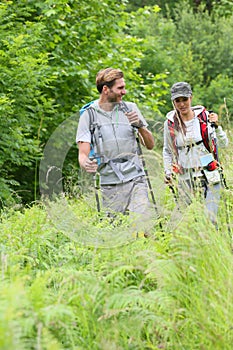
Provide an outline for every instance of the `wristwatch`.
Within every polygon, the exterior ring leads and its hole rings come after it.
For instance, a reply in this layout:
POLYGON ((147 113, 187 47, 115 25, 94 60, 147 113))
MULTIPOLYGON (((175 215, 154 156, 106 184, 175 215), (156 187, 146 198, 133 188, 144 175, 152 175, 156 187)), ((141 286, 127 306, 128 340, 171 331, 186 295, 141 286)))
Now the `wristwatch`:
POLYGON ((138 129, 143 127, 144 125, 142 121, 143 120, 139 120, 139 122, 137 123, 132 123, 131 125, 136 128, 138 129))

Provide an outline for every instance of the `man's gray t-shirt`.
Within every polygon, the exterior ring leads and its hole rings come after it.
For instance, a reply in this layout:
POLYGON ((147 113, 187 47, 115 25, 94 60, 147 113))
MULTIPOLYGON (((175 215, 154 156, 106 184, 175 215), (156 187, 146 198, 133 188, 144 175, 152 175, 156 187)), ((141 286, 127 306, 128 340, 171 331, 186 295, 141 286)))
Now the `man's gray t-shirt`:
MULTIPOLYGON (((129 181, 136 177, 145 175, 141 160, 138 155, 138 147, 135 135, 135 130, 130 124, 120 103, 116 105, 111 112, 106 112, 99 107, 98 101, 96 101, 90 106, 93 108, 94 116, 94 124, 96 124, 94 128, 94 146, 95 154, 102 156, 102 162, 99 167, 98 170, 101 176, 101 185, 115 184, 129 181)), ((86 142, 91 143, 92 139, 90 129, 90 119, 88 111, 85 111, 80 117, 76 138, 76 142, 86 142)), ((148 126, 136 104, 131 102, 126 102, 128 109, 136 111, 144 126, 148 126)))

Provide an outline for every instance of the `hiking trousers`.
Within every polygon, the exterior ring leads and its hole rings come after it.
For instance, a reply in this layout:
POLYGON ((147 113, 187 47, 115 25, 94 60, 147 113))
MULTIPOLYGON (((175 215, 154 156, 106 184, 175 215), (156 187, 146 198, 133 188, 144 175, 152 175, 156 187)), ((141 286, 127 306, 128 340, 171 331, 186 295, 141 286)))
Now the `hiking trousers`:
POLYGON ((148 211, 150 204, 148 195, 148 191, 147 184, 145 176, 139 176, 125 183, 116 184, 112 185, 102 185, 101 190, 103 202, 103 207, 112 212, 118 212, 126 214, 126 213, 131 212, 142 214, 146 213, 148 211))
POLYGON ((201 195, 204 199, 207 212, 207 214, 214 225, 217 221, 217 215, 220 197, 220 193, 221 185, 222 184, 218 183, 211 185, 208 184, 204 177, 199 177, 192 181, 188 180, 179 180, 178 188, 179 196, 182 202, 187 205, 191 204, 192 200, 192 195, 195 195, 199 191, 201 195))

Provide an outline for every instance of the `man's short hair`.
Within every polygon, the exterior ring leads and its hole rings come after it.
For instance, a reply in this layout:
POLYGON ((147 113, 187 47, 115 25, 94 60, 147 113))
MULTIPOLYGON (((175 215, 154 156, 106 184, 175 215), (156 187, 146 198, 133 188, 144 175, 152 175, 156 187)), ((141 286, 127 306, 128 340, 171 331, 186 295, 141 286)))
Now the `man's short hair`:
POLYGON ((116 79, 119 79, 124 77, 123 72, 119 69, 115 69, 110 67, 110 68, 103 69, 98 72, 96 76, 96 83, 97 89, 101 94, 104 85, 107 85, 110 89, 114 84, 116 79))

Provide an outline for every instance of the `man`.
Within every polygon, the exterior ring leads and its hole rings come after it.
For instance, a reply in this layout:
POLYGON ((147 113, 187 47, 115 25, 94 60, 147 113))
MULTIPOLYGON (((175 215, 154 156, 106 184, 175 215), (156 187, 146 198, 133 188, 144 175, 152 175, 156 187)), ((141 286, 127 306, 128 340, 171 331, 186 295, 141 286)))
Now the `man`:
POLYGON ((148 192, 144 169, 138 151, 138 146, 136 136, 137 132, 141 142, 146 148, 151 150, 154 146, 154 139, 151 132, 147 128, 147 124, 136 104, 131 102, 124 103, 122 99, 126 93, 124 77, 123 72, 119 69, 107 68, 98 72, 96 79, 96 85, 101 97, 90 106, 94 121, 90 122, 90 111, 87 110, 81 115, 78 127, 76 140, 78 144, 79 152, 79 161, 81 168, 90 173, 94 173, 98 172, 100 175, 100 183, 104 207, 113 212, 118 212, 125 213, 129 211, 142 214, 146 212, 149 206, 148 192), (93 143, 94 159, 88 157, 93 143))

